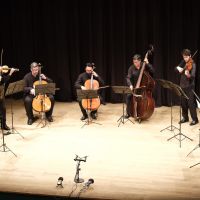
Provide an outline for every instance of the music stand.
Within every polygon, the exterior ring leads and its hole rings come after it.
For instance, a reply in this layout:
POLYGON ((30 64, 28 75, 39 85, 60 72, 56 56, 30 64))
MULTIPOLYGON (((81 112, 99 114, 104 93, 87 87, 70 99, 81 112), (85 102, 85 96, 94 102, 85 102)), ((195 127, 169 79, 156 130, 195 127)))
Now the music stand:
MULTIPOLYGON (((177 94, 176 95, 180 97, 180 109, 179 114, 180 120, 181 122, 181 114, 182 114, 181 110, 182 98, 189 99, 186 95, 184 91, 181 88, 181 87, 176 84, 172 83, 171 85, 172 91, 173 91, 177 94)), ((175 138, 179 141, 180 145, 180 149, 181 147, 181 142, 185 139, 187 138, 188 139, 192 141, 193 141, 192 139, 187 136, 183 134, 182 135, 181 128, 181 123, 179 123, 179 133, 168 139, 168 141, 174 138, 175 138), (179 138, 176 137, 179 136, 179 138), (183 136, 184 138, 181 137, 183 136)))
MULTIPOLYGON (((55 84, 56 83, 49 83, 45 84, 37 85, 35 87, 35 96, 39 95, 43 95, 43 97, 47 94, 50 94, 55 95, 55 89, 56 91, 55 84)), ((46 117, 45 112, 43 109, 45 104, 45 99, 46 98, 42 98, 41 103, 41 108, 42 108, 41 112, 38 113, 41 113, 41 119, 37 126, 39 126, 41 123, 42 125, 41 129, 42 128, 43 128, 47 125, 47 121, 46 117), (44 99, 44 101, 42 100, 44 99)))
MULTIPOLYGON (((3 142, 1 146, 0 147, 0 151, 2 152, 6 152, 10 151, 12 153, 17 157, 17 155, 6 145, 4 136, 4 134, 5 136, 4 131, 2 127, 2 122, 3 124, 2 120, 3 120, 1 115, 0 120, 0 121, 2 136, 3 142)), ((4 85, 1 85, 0 88, 0 100, 3 100, 4 96, 4 85)))
POLYGON ((129 121, 134 124, 134 122, 129 119, 128 118, 125 122, 125 114, 124 109, 125 105, 124 107, 125 103, 125 94, 130 94, 132 93, 131 89, 127 86, 112 86, 112 88, 114 92, 114 93, 118 94, 122 94, 123 96, 122 109, 122 113, 121 117, 116 121, 119 122, 118 127, 119 127, 121 123, 124 124, 128 121, 129 121))
MULTIPOLYGON (((174 127, 173 122, 172 107, 173 107, 172 100, 172 93, 171 93, 170 97, 171 113, 171 122, 170 126, 168 126, 160 131, 161 132, 165 130, 174 131, 175 129, 179 130, 175 125, 174 127)), ((173 86, 173 83, 169 81, 161 79, 157 79, 157 81, 163 88, 170 89, 172 91, 173 89, 172 90, 173 86)))
MULTIPOLYGON (((97 90, 84 90, 78 89, 77 92, 77 98, 78 96, 77 100, 80 101, 82 101, 82 99, 87 99, 98 98, 98 95, 97 90)), ((93 121, 91 117, 90 118, 90 114, 92 110, 90 109, 89 108, 89 104, 87 100, 87 105, 86 112, 88 117, 84 124, 81 128, 82 128, 86 125, 88 125, 92 123, 99 124, 97 125, 102 125, 102 124, 94 122, 93 121)))
MULTIPOLYGON (((24 86, 25 84, 24 80, 19 80, 21 81, 12 82, 14 83, 9 83, 9 85, 6 91, 5 96, 7 96, 11 95, 11 96, 16 93, 22 92, 24 90, 24 86)), ((11 131, 9 131, 9 134, 19 134, 24 140, 24 138, 14 127, 14 119, 13 114, 14 116, 13 107, 13 101, 11 98, 11 122, 12 124, 11 131)))

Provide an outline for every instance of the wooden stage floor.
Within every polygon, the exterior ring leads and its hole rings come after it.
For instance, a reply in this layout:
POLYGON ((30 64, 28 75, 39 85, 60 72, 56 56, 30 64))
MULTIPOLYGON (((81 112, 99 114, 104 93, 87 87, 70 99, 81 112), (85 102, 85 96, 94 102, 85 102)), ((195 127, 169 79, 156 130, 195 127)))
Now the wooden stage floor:
MULTIPOLYGON (((200 162, 200 148, 198 148, 188 156, 187 155, 195 146, 199 144, 199 124, 192 127, 187 123, 182 125, 182 132, 193 139, 193 141, 185 139, 181 142, 183 147, 179 148, 179 141, 175 138, 169 141, 166 140, 178 132, 165 131, 159 132, 164 128, 170 125, 170 107, 164 107, 156 108, 153 115, 150 119, 139 124, 136 122, 132 123, 128 122, 118 127, 117 119, 122 115, 122 104, 108 104, 99 108, 98 118, 97 122, 103 125, 93 124, 87 125, 82 128, 83 123, 80 119, 81 115, 77 102, 67 103, 56 102, 54 112, 54 122, 43 128, 37 125, 39 121, 28 127, 22 100, 16 100, 13 105, 14 119, 14 126, 21 135, 17 134, 12 134, 5 137, 6 145, 18 156, 16 157, 10 152, 0 152, 0 191, 61 196, 68 197, 73 188, 75 188, 74 179, 76 168, 75 155, 84 156, 88 156, 87 162, 82 162, 81 165, 80 177, 86 181, 90 178, 94 178, 94 183, 85 191, 79 193, 85 184, 78 184, 76 190, 72 193, 71 197, 77 197, 80 193, 80 198, 119 199, 200 199, 200 165, 190 168, 191 165, 200 162), (64 188, 56 188, 57 180, 61 175, 64 179, 63 184, 64 188)), ((178 127, 179 115, 179 107, 173 107, 173 124, 178 127)), ((7 118, 8 124, 10 127, 11 121, 10 100, 7 103, 7 118)))

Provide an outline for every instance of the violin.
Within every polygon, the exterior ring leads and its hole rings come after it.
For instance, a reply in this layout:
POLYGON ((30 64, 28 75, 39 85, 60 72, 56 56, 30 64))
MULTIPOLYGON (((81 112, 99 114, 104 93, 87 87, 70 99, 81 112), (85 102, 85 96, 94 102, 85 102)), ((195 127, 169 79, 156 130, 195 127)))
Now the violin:
MULTIPOLYGON (((0 67, 1 71, 1 73, 8 73, 8 71, 12 69, 12 68, 9 67, 7 65, 3 65, 5 66, 0 67)), ((17 68, 13 68, 14 69, 15 71, 19 71, 19 69, 17 68)))
POLYGON ((193 62, 194 62, 192 58, 190 58, 188 62, 186 64, 184 68, 186 70, 191 71, 192 70, 193 62))

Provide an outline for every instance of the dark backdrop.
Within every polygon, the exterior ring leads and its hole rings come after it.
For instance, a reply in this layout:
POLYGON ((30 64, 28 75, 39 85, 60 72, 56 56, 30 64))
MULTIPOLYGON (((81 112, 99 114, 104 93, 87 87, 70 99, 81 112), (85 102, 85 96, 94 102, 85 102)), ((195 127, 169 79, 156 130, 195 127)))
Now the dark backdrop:
MULTIPOLYGON (((96 65, 96 70, 103 78, 108 85, 124 85, 126 73, 128 68, 131 64, 133 54, 138 53, 144 55, 150 43, 154 45, 154 55, 152 61, 156 71, 155 78, 163 78, 178 83, 178 78, 174 71, 174 67, 180 62, 181 58, 180 52, 184 48, 189 48, 193 52, 200 47, 200 14, 198 5, 198 1, 172 0, 61 0, 51 1, 49 0, 8 0, 1 1, 0 22, 0 48, 4 48, 3 59, 3 63, 13 67, 18 67, 21 72, 16 72, 12 81, 21 79, 29 70, 29 66, 32 61, 36 61, 40 62, 44 65, 43 72, 53 79, 56 83, 60 90, 56 92, 56 99, 60 101, 71 101, 76 99, 74 87, 74 83, 77 77, 84 69, 85 62, 93 61, 96 65)), ((155 88, 154 95, 157 106, 165 105, 169 105, 170 97, 169 93, 158 86, 155 88)), ((200 62, 199 63, 200 52, 194 58, 197 64, 196 92, 199 94, 200 90, 199 84, 200 80, 199 72, 200 62)), ((106 89, 106 100, 110 102, 118 102, 121 98, 111 92, 111 89, 106 89)), ((174 96, 175 102, 178 102, 178 98, 174 96)))

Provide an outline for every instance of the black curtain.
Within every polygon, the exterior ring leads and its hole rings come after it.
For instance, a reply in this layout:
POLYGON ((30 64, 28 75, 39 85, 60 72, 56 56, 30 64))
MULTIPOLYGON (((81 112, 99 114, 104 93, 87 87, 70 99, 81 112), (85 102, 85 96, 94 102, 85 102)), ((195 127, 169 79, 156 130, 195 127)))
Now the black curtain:
MULTIPOLYGON (((132 57, 135 53, 139 53, 144 57, 149 44, 153 44, 155 49, 152 61, 156 72, 154 78, 162 78, 178 84, 178 77, 173 68, 181 61, 181 49, 186 48, 191 49, 193 53, 200 48, 200 16, 199 12, 198 1, 192 0, 168 0, 166 1, 158 0, 58 0, 54 1, 44 0, 7 0, 1 2, 1 6, 0 19, 1 23, 0 34, 0 48, 3 48, 3 64, 12 67, 20 68, 20 72, 16 72, 13 76, 13 80, 20 80, 29 71, 30 62, 37 61, 44 65, 43 72, 53 79, 60 89, 56 93, 56 99, 60 101, 71 101, 76 99, 76 95, 74 87, 74 83, 78 75, 84 71, 85 62, 94 62, 96 65, 96 70, 102 77, 105 81, 107 85, 126 85, 125 79, 128 68, 132 62, 132 57)), ((157 106, 166 105, 170 105, 170 93, 157 85, 154 91, 154 96, 157 106)), ((193 58, 197 64, 196 91, 200 95, 200 89, 199 85, 200 79, 199 72, 200 64, 199 60, 200 52, 193 58)), ((119 102, 122 98, 112 93, 111 89, 106 89, 106 100, 110 102, 119 102)), ((175 103, 178 102, 178 98, 174 95, 175 103)))

